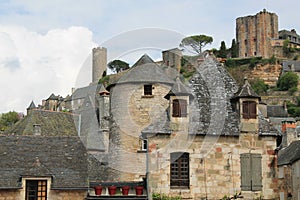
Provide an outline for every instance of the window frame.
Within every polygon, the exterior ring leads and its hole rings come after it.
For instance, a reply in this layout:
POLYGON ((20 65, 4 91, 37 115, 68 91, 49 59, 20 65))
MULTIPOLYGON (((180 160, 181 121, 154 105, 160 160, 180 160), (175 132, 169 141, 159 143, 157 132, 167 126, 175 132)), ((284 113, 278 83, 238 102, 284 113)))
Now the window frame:
POLYGON ((189 189, 190 185, 190 177, 189 172, 190 174, 190 168, 189 153, 185 152, 175 152, 170 154, 171 161, 170 166, 170 185, 171 189, 178 189, 176 188, 185 189, 189 189))
POLYGON ((176 98, 178 99, 173 99, 172 104, 172 117, 187 117, 187 100, 183 99, 180 99, 176 98))
POLYGON ((48 191, 47 184, 47 180, 45 179, 29 179, 25 180, 25 199, 28 200, 47 200, 48 198, 48 194, 47 196, 48 191))

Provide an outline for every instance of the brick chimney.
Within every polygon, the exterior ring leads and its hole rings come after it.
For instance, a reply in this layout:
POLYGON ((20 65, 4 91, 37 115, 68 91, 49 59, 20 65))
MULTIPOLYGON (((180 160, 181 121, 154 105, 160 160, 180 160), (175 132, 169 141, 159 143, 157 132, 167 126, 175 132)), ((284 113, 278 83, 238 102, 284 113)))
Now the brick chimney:
POLYGON ((282 130, 283 136, 282 143, 284 147, 290 146, 289 145, 290 143, 296 140, 297 140, 297 136, 296 129, 297 126, 296 121, 292 120, 286 120, 282 121, 282 130))

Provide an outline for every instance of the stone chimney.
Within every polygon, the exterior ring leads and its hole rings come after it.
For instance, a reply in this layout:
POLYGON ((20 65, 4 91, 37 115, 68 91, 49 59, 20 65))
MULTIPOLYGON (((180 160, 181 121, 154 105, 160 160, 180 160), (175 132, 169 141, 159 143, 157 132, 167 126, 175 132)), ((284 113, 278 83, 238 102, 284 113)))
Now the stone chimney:
POLYGON ((97 83, 102 76, 103 72, 106 71, 107 67, 107 49, 103 47, 96 47, 98 48, 93 48, 92 53, 92 81, 93 83, 97 83))
POLYGON ((286 120, 282 121, 282 131, 283 135, 282 142, 283 147, 285 147, 289 146, 290 143, 296 140, 297 140, 297 136, 296 129, 297 125, 295 121, 293 120, 286 120))

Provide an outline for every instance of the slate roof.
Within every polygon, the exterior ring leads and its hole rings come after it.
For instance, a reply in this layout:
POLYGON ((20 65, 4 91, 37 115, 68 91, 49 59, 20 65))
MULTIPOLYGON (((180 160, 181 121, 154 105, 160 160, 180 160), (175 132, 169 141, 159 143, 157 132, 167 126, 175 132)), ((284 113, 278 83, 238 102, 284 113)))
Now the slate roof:
POLYGON ((260 112, 258 115, 259 123, 259 127, 258 134, 262 136, 281 136, 282 134, 280 130, 278 130, 278 129, 275 125, 271 124, 270 123, 267 119, 265 119, 263 115, 260 112))
POLYGON ((267 116, 270 117, 288 117, 288 113, 285 109, 284 106, 280 105, 267 105, 267 116))
POLYGON ((57 96, 52 93, 48 98, 47 100, 59 100, 60 96, 57 96))
POLYGON ((278 152, 278 166, 285 165, 293 164, 295 162, 300 159, 300 140, 292 142, 288 147, 287 147, 283 149, 278 152))
POLYGON ((77 136, 77 129, 76 125, 78 122, 78 115, 72 114, 73 113, 56 112, 44 110, 40 110, 34 109, 26 116, 11 127, 10 129, 6 130, 4 134, 25 135, 33 135, 33 125, 39 124, 41 128, 41 136, 57 136, 68 135, 77 136))
POLYGON ((282 73, 289 72, 289 71, 296 72, 300 72, 300 63, 299 61, 291 60, 284 60, 282 63, 282 73))
POLYGON ((246 78, 245 77, 245 82, 244 84, 239 90, 233 97, 232 99, 241 98, 245 98, 243 97, 250 98, 259 98, 259 100, 261 99, 259 95, 255 93, 251 86, 246 78))
POLYGON ((87 156, 85 148, 79 137, 60 137, 30 136, 2 136, 0 138, 0 175, 0 189, 17 188, 21 188, 22 186, 20 181, 22 177, 52 177, 51 189, 86 189, 88 185, 87 176, 87 156))
POLYGON ((35 109, 36 107, 35 103, 32 101, 27 109, 35 109))
POLYGON ((164 72, 162 68, 155 63, 147 54, 145 54, 131 67, 129 71, 124 74, 118 81, 117 84, 132 83, 158 83, 169 84, 169 85, 174 83, 174 81, 169 78, 164 72))
POLYGON ((98 91, 102 84, 90 84, 90 85, 85 87, 79 88, 74 91, 72 95, 72 99, 74 100, 79 99, 83 99, 87 96, 95 97, 96 96, 98 91))
MULTIPOLYGON (((237 90, 237 85, 224 68, 213 58, 210 57, 204 60, 197 68, 196 72, 190 80, 189 84, 185 85, 182 83, 174 86, 179 93, 189 93, 189 89, 194 98, 190 103, 189 116, 189 134, 206 135, 224 135, 239 136, 239 116, 231 109, 230 99, 237 90), (222 103, 218 102, 222 100, 222 103)), ((167 112, 143 130, 143 134, 170 134, 171 131, 170 126, 170 120, 167 112)))
POLYGON ((169 99, 170 96, 190 96, 190 99, 193 99, 193 95, 188 87, 185 86, 182 82, 179 77, 177 77, 174 84, 173 85, 170 91, 166 96, 165 98, 169 99))

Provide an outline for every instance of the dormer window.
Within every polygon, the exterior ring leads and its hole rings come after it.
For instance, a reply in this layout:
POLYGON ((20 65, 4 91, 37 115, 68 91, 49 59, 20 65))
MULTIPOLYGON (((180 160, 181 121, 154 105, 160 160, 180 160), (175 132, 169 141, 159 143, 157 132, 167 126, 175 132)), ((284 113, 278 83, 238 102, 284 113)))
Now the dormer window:
POLYGON ((244 119, 256 119, 256 114, 257 116, 256 109, 256 102, 254 101, 244 101, 243 103, 242 114, 244 119))
POLYGON ((172 117, 187 117, 187 101, 183 99, 174 99, 173 102, 172 107, 173 105, 172 113, 172 117))
POLYGON ((144 85, 144 94, 145 96, 150 95, 152 95, 152 85, 144 85))

